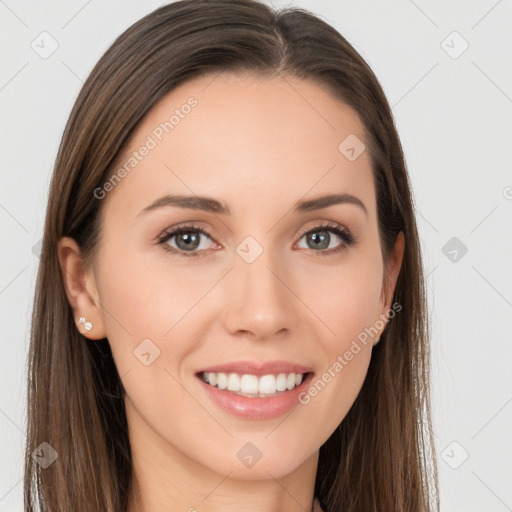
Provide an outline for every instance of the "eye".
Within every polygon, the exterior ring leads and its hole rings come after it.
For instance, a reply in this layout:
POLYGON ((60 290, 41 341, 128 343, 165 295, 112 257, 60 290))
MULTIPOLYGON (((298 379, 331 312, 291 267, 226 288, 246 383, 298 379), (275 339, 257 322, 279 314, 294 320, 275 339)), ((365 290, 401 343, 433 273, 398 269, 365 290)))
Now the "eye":
MULTIPOLYGON (((164 232, 158 239, 158 244, 162 245, 165 250, 187 257, 196 257, 205 255, 207 249, 209 249, 208 244, 203 243, 202 238, 212 239, 206 230, 200 226, 190 224, 181 226, 164 232)), ((357 239, 345 228, 337 224, 331 223, 325 223, 309 229, 302 233, 299 242, 306 237, 306 243, 311 246, 306 249, 311 249, 321 255, 327 255, 340 252, 346 250, 351 246, 357 243, 357 239), (342 244, 331 246, 332 238, 330 233, 334 233, 336 237, 342 240, 342 244)))
POLYGON ((305 248, 311 248, 320 255, 328 255, 346 250, 357 242, 356 238, 345 228, 339 225, 332 223, 325 223, 310 229, 301 235, 301 240, 306 237, 306 243, 310 246, 305 248), (337 245, 332 246, 330 242, 334 241, 329 233, 334 233, 336 237, 341 238, 342 243, 337 245))
POLYGON ((194 257, 201 256, 208 247, 203 244, 201 238, 207 238, 211 239, 208 233, 201 226, 188 225, 184 225, 169 231, 164 232, 158 239, 157 243, 162 245, 164 249, 175 253, 179 253, 187 257, 192 256, 194 257), (173 245, 170 243, 174 238, 176 239, 173 245))

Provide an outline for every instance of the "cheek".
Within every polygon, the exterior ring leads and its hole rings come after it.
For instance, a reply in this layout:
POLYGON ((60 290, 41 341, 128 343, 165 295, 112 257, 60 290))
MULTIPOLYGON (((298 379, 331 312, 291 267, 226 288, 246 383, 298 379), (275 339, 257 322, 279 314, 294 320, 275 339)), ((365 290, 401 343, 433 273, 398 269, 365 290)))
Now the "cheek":
MULTIPOLYGON (((160 427, 162 435, 180 439, 180 427, 174 428, 172 410, 184 411, 194 405, 179 383, 182 362, 194 348, 194 336, 190 336, 190 323, 194 306, 207 289, 207 284, 192 279, 188 271, 169 271, 171 263, 154 258, 150 264, 144 255, 135 251, 123 251, 124 257, 117 250, 113 243, 101 259, 100 292, 108 338, 116 366, 124 386, 131 411, 150 421, 153 427, 160 427)), ((196 410, 199 417, 201 412, 196 410)))
POLYGON ((152 265, 146 264, 134 250, 118 250, 118 245, 111 243, 108 249, 103 252, 101 259, 99 282, 100 297, 103 309, 106 332, 120 375, 143 365, 136 358, 138 346, 150 348, 151 358, 164 356, 164 335, 178 319, 181 312, 183 301, 178 291, 179 283, 175 286, 162 278, 161 273, 152 265), (151 340, 150 344, 143 340, 151 340))
POLYGON ((121 258, 113 249, 102 259, 101 274, 101 300, 106 310, 105 319, 109 333, 113 334, 120 331, 129 332, 131 338, 150 337, 161 339, 192 310, 211 285, 210 275, 214 277, 211 271, 203 269, 199 270, 193 265, 186 266, 173 264, 171 255, 167 258, 162 248, 157 258, 135 251, 130 255, 121 258))
POLYGON ((305 438, 316 438, 322 444, 329 438, 332 433, 343 420, 352 406, 360 391, 366 376, 371 356, 371 344, 357 343, 346 345, 346 349, 337 354, 324 369, 323 373, 315 376, 310 385, 300 397, 301 406, 309 418, 315 418, 315 422, 305 422, 302 427, 305 438))
POLYGON ((162 248, 160 252, 144 253, 135 249, 116 252, 116 245, 112 244, 101 260, 100 292, 108 338, 116 365, 120 376, 129 375, 129 381, 140 383, 132 390, 128 381, 125 385, 128 393, 135 401, 144 399, 144 395, 155 389, 167 388, 169 394, 181 399, 183 395, 170 376, 180 379, 188 370, 184 363, 191 352, 197 350, 205 336, 203 330, 214 323, 216 316, 215 306, 207 295, 208 291, 219 278, 219 269, 206 265, 199 270, 195 264, 174 263, 162 248))
POLYGON ((382 268, 376 259, 354 254, 337 266, 325 265, 316 265, 313 272, 312 267, 295 269, 295 276, 299 294, 320 327, 318 332, 322 334, 326 350, 331 358, 341 350, 362 332, 374 324, 379 315, 379 310, 382 285, 382 268))
POLYGON ((379 316, 379 304, 382 285, 382 273, 378 261, 360 258, 357 263, 341 265, 334 272, 332 267, 320 269, 303 282, 303 294, 307 299, 308 306, 322 322, 317 332, 323 332, 318 341, 322 362, 322 371, 315 377, 310 386, 301 398, 301 406, 308 410, 307 415, 319 420, 303 425, 304 433, 309 436, 318 436, 325 441, 344 418, 353 404, 365 380, 370 360, 373 343, 371 330, 379 316))

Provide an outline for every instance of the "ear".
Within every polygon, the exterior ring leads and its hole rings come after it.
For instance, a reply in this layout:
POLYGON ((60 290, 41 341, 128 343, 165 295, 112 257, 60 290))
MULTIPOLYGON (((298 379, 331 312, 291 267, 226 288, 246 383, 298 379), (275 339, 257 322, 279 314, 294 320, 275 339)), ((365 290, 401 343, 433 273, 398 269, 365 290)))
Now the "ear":
POLYGON ((106 333, 103 312, 99 299, 95 277, 92 269, 87 269, 81 257, 80 248, 73 238, 63 237, 58 244, 58 255, 62 276, 63 282, 68 300, 74 313, 75 321, 78 330, 87 338, 96 340, 106 338, 106 333), (86 322, 90 322, 92 326, 90 330, 85 329, 86 322), (81 317, 85 318, 85 322, 81 324, 79 320, 81 317))
POLYGON ((396 237, 394 248, 387 263, 385 271, 386 273, 384 278, 381 299, 382 299, 383 307, 382 314, 387 316, 386 313, 391 309, 393 296, 400 271, 403 259, 405 244, 404 234, 401 230, 396 237))

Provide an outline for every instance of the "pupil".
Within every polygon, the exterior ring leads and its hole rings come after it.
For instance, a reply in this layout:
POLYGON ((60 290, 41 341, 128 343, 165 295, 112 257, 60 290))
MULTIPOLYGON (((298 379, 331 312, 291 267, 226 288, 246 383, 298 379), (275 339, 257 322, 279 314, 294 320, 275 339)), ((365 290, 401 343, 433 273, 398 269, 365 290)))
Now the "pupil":
POLYGON ((320 244, 316 247, 318 248, 324 249, 329 246, 329 236, 327 232, 325 231, 318 231, 320 232, 313 233, 308 236, 308 241, 312 241, 316 244, 320 244), (318 235, 318 233, 322 233, 322 235, 318 235))
POLYGON ((186 233, 181 233, 177 238, 177 244, 179 247, 181 241, 185 242, 184 248, 187 249, 193 248, 197 248, 199 240, 198 241, 199 237, 196 234, 188 232, 186 233))

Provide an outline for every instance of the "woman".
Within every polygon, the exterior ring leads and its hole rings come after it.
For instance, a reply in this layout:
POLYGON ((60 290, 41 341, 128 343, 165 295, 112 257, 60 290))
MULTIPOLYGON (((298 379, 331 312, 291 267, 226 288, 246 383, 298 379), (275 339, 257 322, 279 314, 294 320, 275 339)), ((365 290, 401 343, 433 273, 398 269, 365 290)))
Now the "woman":
POLYGON ((158 8, 124 32, 99 61, 81 90, 63 135, 51 184, 33 314, 29 363, 25 510, 42 510, 169 511, 429 511, 438 509, 436 467, 430 420, 428 323, 420 249, 407 170, 389 105, 371 69, 338 31, 300 8, 277 11, 252 0, 184 0, 158 8))

